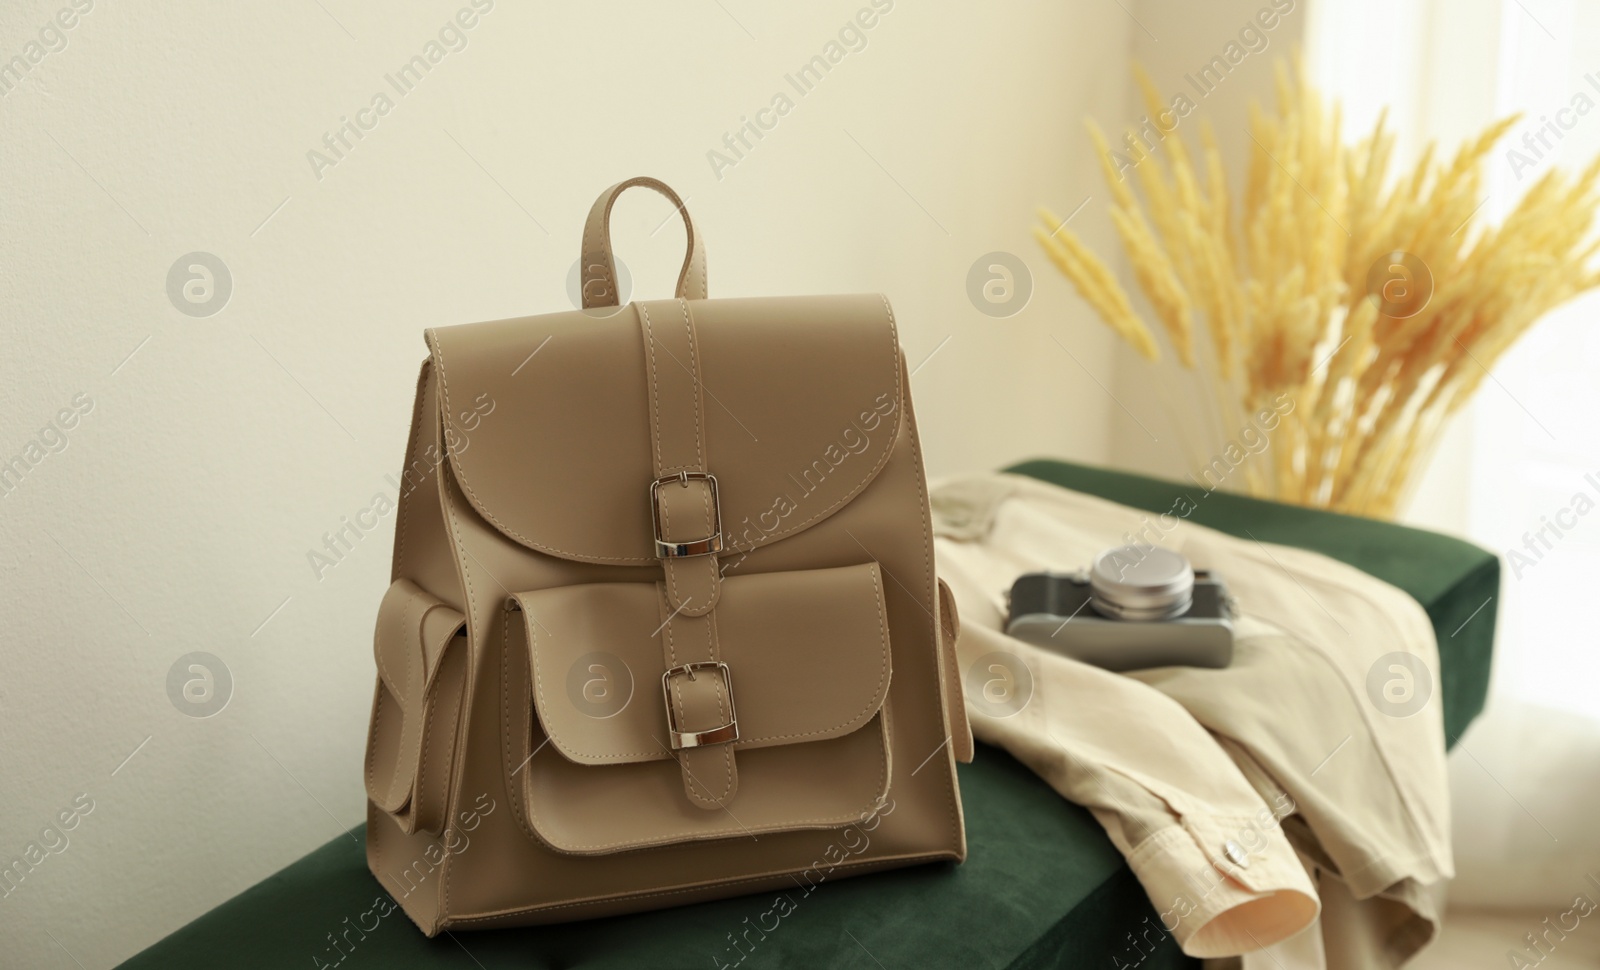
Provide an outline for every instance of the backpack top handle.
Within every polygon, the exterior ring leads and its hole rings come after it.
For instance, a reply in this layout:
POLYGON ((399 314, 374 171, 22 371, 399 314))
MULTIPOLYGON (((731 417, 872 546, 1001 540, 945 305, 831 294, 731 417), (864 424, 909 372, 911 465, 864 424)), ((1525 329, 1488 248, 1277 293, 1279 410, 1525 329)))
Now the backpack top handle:
POLYGON ((584 229, 581 258, 581 290, 584 309, 618 306, 618 296, 609 227, 611 209, 619 195, 628 188, 642 186, 652 189, 666 197, 683 218, 688 242, 688 250, 676 285, 676 297, 683 299, 707 299, 706 261, 703 242, 696 231, 685 205, 676 192, 662 181, 641 175, 618 183, 601 193, 592 206, 584 229))

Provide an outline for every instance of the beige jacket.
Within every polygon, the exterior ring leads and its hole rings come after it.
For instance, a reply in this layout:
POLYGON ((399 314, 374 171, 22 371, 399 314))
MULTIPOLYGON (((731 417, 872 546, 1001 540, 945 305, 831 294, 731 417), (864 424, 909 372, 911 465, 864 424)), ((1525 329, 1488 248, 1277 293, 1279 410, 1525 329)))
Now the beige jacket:
MULTIPOLYGON (((1205 492, 1158 516, 1017 476, 989 475, 944 482, 932 490, 939 571, 953 590, 963 620, 958 648, 975 736, 1009 750, 1066 797, 1091 809, 1144 885, 1164 927, 1192 957, 1246 956, 1245 968, 1398 968, 1438 931, 1444 883, 1453 873, 1435 640, 1423 609, 1401 591, 1319 554, 1230 537, 1185 521, 1205 492), (1235 657, 1229 669, 1159 668, 1119 676, 1005 636, 1005 592, 1024 571, 1083 569, 1103 549, 1132 542, 1162 544, 1223 577, 1238 605, 1235 657)), ((1132 968, 1149 952, 1135 940, 1116 965, 1132 968)))

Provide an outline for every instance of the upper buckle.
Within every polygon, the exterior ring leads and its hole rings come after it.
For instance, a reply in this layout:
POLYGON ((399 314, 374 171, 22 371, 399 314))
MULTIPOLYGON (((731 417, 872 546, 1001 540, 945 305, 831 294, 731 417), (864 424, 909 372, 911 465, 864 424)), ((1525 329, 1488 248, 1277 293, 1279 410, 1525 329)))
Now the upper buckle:
POLYGON ((731 684, 731 674, 727 664, 719 661, 703 661, 683 664, 666 670, 662 678, 663 694, 667 713, 669 742, 674 750, 737 741, 739 734, 731 684), (691 680, 695 679, 695 671, 714 669, 720 673, 728 700, 728 721, 724 724, 705 731, 691 732, 680 731, 671 695, 670 680, 674 674, 686 674, 691 680))
POLYGON ((649 494, 655 544, 656 556, 661 559, 694 557, 719 553, 724 548, 720 520, 720 504, 716 478, 708 473, 682 471, 676 475, 662 478, 651 483, 649 494), (712 533, 706 537, 682 542, 670 542, 663 538, 658 493, 663 486, 675 484, 686 487, 690 481, 703 481, 707 483, 711 494, 712 517, 712 533))

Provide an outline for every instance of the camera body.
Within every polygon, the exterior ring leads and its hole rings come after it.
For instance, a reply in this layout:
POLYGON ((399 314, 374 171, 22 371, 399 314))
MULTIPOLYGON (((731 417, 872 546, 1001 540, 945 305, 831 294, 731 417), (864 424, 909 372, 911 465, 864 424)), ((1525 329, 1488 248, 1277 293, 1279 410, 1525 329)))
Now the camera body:
POLYGON ((1082 573, 1029 573, 1018 578, 1009 593, 1008 635, 1108 670, 1121 671, 1176 665, 1212 668, 1228 667, 1233 653, 1233 602, 1222 580, 1203 571, 1196 573, 1179 553, 1151 546, 1131 546, 1110 550, 1097 557, 1090 571, 1082 573))

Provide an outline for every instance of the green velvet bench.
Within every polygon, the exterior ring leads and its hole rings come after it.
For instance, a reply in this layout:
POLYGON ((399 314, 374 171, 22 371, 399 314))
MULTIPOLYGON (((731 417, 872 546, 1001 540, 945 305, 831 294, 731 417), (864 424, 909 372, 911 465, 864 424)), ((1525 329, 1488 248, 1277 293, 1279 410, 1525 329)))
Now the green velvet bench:
MULTIPOLYGON (((734 948, 733 939, 771 905, 766 897, 749 897, 583 923, 512 930, 446 934, 429 941, 396 909, 369 932, 347 932, 384 892, 366 869, 359 827, 241 894, 124 963, 128 970, 306 967, 401 968, 725 968, 743 964, 766 968, 1093 968, 1137 965, 1143 970, 1196 967, 1159 928, 1156 912, 1119 854, 1087 811, 1066 802, 1003 751, 980 744, 974 762, 959 769, 970 849, 966 864, 925 866, 830 883, 797 905, 766 938, 734 948)), ((1197 500, 1193 520, 1221 531, 1324 552, 1405 590, 1424 606, 1438 636, 1446 734, 1453 744, 1484 705, 1492 650, 1500 566, 1496 557, 1461 540, 1389 524, 1214 492, 1202 501, 1199 487, 1053 461, 1030 461, 1009 470, 1154 512, 1167 511, 1180 493, 1197 500)))

